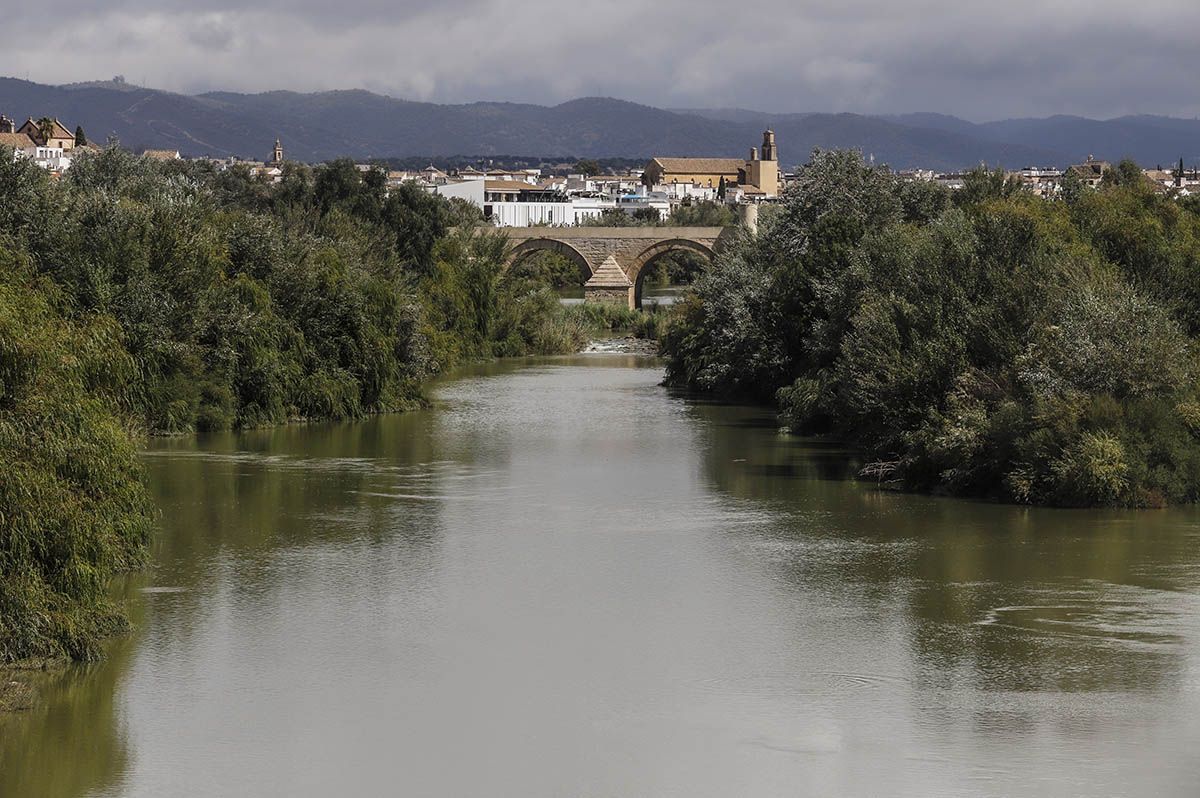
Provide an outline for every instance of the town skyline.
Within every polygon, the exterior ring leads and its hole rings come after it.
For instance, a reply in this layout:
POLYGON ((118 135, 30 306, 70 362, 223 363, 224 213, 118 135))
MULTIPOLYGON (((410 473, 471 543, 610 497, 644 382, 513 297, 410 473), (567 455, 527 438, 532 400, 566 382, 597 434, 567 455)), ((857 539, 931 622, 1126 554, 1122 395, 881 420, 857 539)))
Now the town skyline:
POLYGON ((767 109, 779 112, 825 111, 882 114, 922 111, 951 113, 973 121, 1064 113, 1098 118, 1143 113, 1191 117, 1200 111, 1188 84, 1200 57, 1192 41, 1200 9, 1178 0, 1149 0, 1140 4, 1013 1, 999 8, 938 0, 891 4, 870 0, 806 2, 799 7, 776 0, 756 0, 731 13, 728 9, 667 0, 648 8, 618 3, 573 10, 569 15, 543 0, 463 0, 393 4, 364 0, 337 4, 265 2, 244 9, 222 0, 182 4, 119 0, 99 8, 71 0, 56 7, 57 24, 43 30, 40 10, 12 9, 0 34, 9 71, 24 76, 22 65, 38 64, 30 78, 60 84, 120 73, 133 82, 188 94, 217 90, 256 92, 275 89, 310 92, 357 87, 394 97, 442 103, 501 101, 553 104, 576 97, 611 96, 658 107, 767 109))

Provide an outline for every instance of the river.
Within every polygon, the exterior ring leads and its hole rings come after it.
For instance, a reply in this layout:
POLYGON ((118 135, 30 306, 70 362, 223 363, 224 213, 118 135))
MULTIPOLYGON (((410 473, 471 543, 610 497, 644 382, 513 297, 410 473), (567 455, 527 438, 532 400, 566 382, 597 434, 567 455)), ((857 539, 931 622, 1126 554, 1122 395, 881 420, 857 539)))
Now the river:
POLYGON ((1139 512, 1039 510, 885 492, 852 480, 853 456, 835 447, 782 435, 764 409, 699 402, 668 395, 659 363, 616 354, 483 364, 431 385, 432 409, 354 423, 297 426, 203 439, 156 441, 144 458, 162 517, 150 568, 120 582, 136 631, 112 644, 106 661, 49 677, 37 709, 0 720, 0 796, 767 796, 1196 796, 1200 791, 1200 514, 1193 508, 1139 512))

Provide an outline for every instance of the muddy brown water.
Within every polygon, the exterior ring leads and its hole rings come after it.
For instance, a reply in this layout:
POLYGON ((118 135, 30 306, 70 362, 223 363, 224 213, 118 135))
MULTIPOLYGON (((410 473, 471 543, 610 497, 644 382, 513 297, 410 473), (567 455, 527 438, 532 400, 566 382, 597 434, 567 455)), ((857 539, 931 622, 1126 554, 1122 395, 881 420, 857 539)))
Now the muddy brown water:
POLYGON ((652 359, 597 354, 476 366, 434 385, 431 410, 355 423, 315 425, 154 444, 144 458, 162 516, 151 568, 120 583, 137 630, 113 644, 106 661, 51 677, 36 710, 0 720, 0 796, 1200 796, 1200 514, 1193 508, 1143 512, 1037 510, 883 492, 852 480, 852 453, 779 434, 769 411, 673 398, 660 385, 661 365, 652 359))

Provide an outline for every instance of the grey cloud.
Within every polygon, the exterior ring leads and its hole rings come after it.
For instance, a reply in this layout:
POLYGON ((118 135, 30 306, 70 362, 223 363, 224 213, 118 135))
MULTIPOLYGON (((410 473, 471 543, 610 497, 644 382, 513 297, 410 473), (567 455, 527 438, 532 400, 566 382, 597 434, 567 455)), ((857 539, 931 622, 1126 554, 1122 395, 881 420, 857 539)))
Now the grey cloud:
POLYGON ((187 38, 193 43, 200 47, 210 50, 228 52, 233 48, 235 33, 234 27, 224 18, 218 15, 197 22, 194 27, 187 32, 187 38))
POLYGON ((85 0, 58 2, 59 23, 48 33, 24 6, 15 10, 0 30, 1 70, 49 83, 90 80, 118 73, 153 76, 151 84, 178 91, 365 88, 403 97, 448 102, 498 100, 549 103, 597 93, 668 107, 736 106, 778 111, 832 110, 865 112, 942 111, 974 118, 1072 113, 1103 117, 1136 112, 1197 115, 1200 103, 1190 86, 1200 64, 1193 32, 1200 29, 1200 5, 1193 0, 1008 0, 1004 5, 974 0, 747 0, 738 4, 688 1, 575 3, 558 0, 343 0, 262 0, 251 5, 218 0, 110 0, 101 11, 85 0))

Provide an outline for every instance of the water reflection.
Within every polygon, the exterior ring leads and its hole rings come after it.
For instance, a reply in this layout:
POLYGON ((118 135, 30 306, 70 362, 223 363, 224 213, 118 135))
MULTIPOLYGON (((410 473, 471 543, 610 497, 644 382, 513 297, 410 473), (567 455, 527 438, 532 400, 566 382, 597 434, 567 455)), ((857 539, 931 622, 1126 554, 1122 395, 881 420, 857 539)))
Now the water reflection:
POLYGON ((0 725, 0 795, 421 794, 554 795, 931 795, 1191 795, 1200 776, 1200 516, 1192 509, 1144 513, 1045 511, 885 493, 846 478, 857 469, 852 452, 779 434, 768 412, 669 397, 652 362, 625 355, 488 364, 437 385, 434 409, 356 424, 316 425, 158 444, 145 456, 164 517, 151 569, 122 583, 138 629, 100 666, 72 671, 54 682, 41 709, 0 725))
POLYGON ((689 289, 688 285, 648 285, 643 287, 641 295, 642 309, 650 309, 656 307, 667 307, 681 300, 689 289))

